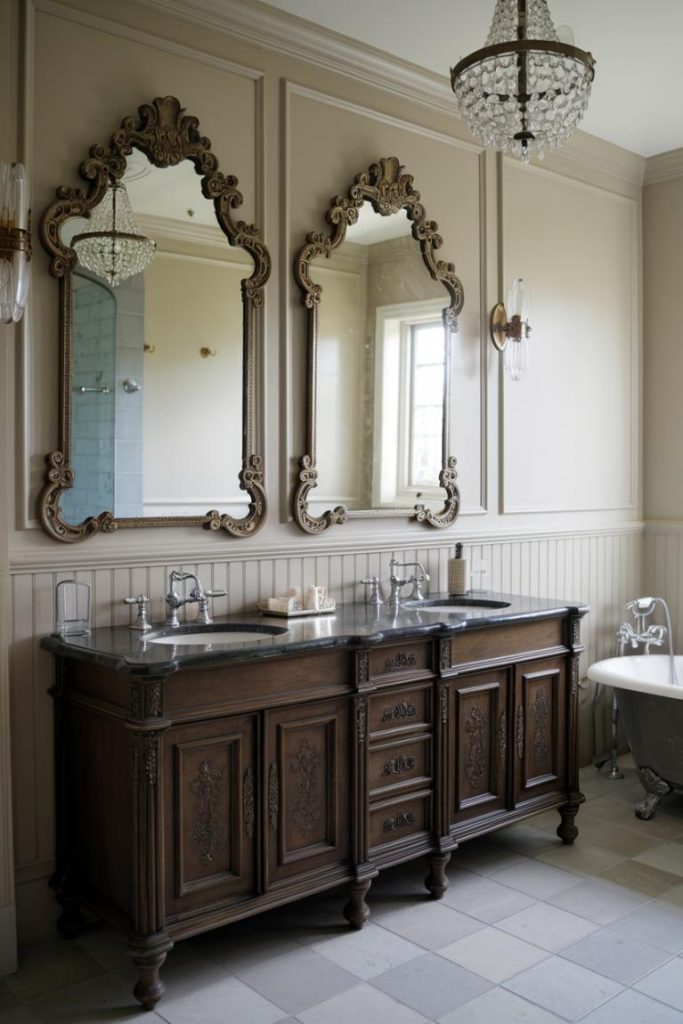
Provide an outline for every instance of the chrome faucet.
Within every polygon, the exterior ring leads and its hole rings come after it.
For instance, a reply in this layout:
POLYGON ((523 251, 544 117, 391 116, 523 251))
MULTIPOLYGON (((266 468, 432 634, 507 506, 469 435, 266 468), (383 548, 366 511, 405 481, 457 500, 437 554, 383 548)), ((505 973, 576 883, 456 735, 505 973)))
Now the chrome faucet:
POLYGON ((430 578, 421 562, 407 563, 401 563, 393 557, 390 561, 390 574, 389 578, 390 588, 389 606, 393 611, 397 611, 401 608, 402 588, 410 583, 414 585, 408 599, 418 601, 425 600, 425 588, 430 578), (395 574, 398 568, 405 569, 414 568, 419 570, 418 575, 412 574, 407 577, 400 577, 395 574))
POLYGON ((197 623, 201 625, 210 625, 213 621, 209 612, 209 598, 224 596, 227 592, 223 590, 213 591, 205 591, 198 577, 194 574, 173 570, 169 577, 169 591, 165 598, 169 610, 166 625, 172 628, 179 628, 178 611, 180 607, 190 603, 196 603, 198 607, 197 623), (187 596, 180 596, 175 587, 175 583, 193 579, 194 585, 187 596))

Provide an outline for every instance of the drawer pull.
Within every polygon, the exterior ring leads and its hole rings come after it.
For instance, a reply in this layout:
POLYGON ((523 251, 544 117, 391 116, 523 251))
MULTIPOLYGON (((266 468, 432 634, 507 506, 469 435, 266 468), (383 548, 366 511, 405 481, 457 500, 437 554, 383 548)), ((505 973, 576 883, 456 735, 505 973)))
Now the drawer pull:
POLYGON ((412 812, 402 812, 392 818, 385 818, 383 826, 385 832, 396 832, 413 825, 417 822, 415 816, 412 812))
POLYGON ((414 703, 400 702, 395 705, 385 708, 382 717, 382 722, 397 721, 414 717, 417 713, 417 708, 414 703))
POLYGON ((417 666, 417 660, 415 654, 407 654, 404 652, 399 652, 393 657, 387 658, 384 667, 384 673, 395 672, 404 670, 417 666))
POLYGON ((383 775, 401 775, 413 770, 416 763, 415 757, 400 755, 395 758, 385 762, 383 769, 383 775))

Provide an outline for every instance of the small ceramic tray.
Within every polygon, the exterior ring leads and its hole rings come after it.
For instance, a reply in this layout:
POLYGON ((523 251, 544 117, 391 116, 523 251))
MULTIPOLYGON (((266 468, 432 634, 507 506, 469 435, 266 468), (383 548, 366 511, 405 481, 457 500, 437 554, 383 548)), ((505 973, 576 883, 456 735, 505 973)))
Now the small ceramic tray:
POLYGON ((256 605, 262 614, 267 616, 290 619, 302 617, 319 616, 333 613, 336 609, 336 603, 332 602, 331 606, 320 610, 308 609, 300 609, 289 612, 272 610, 268 608, 266 602, 261 602, 256 605))

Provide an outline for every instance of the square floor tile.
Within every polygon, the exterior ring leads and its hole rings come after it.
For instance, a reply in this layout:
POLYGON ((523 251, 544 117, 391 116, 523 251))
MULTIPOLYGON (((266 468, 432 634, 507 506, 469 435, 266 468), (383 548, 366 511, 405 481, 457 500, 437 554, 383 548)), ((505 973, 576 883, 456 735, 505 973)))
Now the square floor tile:
POLYGON ((627 888, 640 892, 651 897, 656 897, 675 885, 679 882, 680 876, 630 859, 615 866, 602 873, 601 877, 627 888))
POLYGON ((158 1012, 168 1024, 226 1024, 227 1019, 242 1024, 276 1024, 288 1015, 285 1011, 234 977, 226 976, 223 980, 200 986, 194 991, 179 998, 164 998, 158 1007, 158 1012))
POLYGON ((681 884, 665 891, 659 895, 659 901, 663 903, 668 903, 679 907, 683 907, 683 884, 681 884))
POLYGON ((467 935, 475 932, 483 927, 482 923, 440 903, 432 901, 425 904, 410 906, 401 910, 384 913, 378 917, 378 923, 411 942, 430 950, 437 949, 467 935))
POLYGON ((671 842, 662 844, 645 851, 634 858, 636 861, 675 875, 683 876, 683 846, 678 843, 671 842))
MULTIPOLYGON (((161 1018, 154 1012, 145 1012, 132 994, 130 987, 114 975, 104 975, 42 998, 30 1004, 28 1010, 42 1024, 99 1024, 104 1022, 125 1020, 127 1024, 160 1024, 161 1018)), ((201 1024, 211 1024, 207 1021, 201 1024)))
POLYGON ((19 951, 19 969, 17 974, 12 975, 5 979, 6 984, 19 1001, 28 1001, 71 986, 104 973, 103 967, 74 944, 62 939, 56 939, 32 945, 19 951))
POLYGON ((395 933, 372 923, 365 925, 361 931, 349 931, 343 935, 324 940, 311 946, 311 950, 322 955, 359 978, 366 980, 381 974, 424 954, 424 948, 408 941, 395 933))
POLYGON ((467 873, 466 878, 459 878, 456 883, 451 885, 444 895, 442 902, 471 917, 486 923, 492 923, 530 906, 535 902, 533 898, 501 884, 489 878, 467 873))
POLYGON ((491 839, 481 838, 466 843, 454 853, 451 862, 452 868, 464 868, 480 875, 489 875, 527 862, 529 858, 507 849, 491 839))
POLYGON ((239 975, 244 982, 267 999, 289 1013, 295 1015, 345 989, 353 987, 358 983, 357 977, 341 968, 325 957, 308 949, 302 950, 271 961, 239 975))
MULTIPOLYGON (((522 823, 498 830, 492 837, 496 843, 501 845, 510 850, 529 857, 535 857, 545 851, 553 849, 557 846, 562 845, 559 840, 547 831, 535 826, 538 818, 534 816, 533 825, 522 823)), ((559 822, 559 816, 555 816, 555 827, 559 822)))
POLYGON ((582 1024, 683 1024, 683 1014, 632 989, 623 992, 583 1019, 582 1024))
POLYGON ((298 1020, 303 1024, 424 1024, 425 1017, 373 987, 362 984, 355 988, 339 994, 317 1005, 299 1013, 298 1020))
POLYGON ((587 843, 577 842, 572 845, 559 845, 538 854, 537 859, 546 864, 581 875, 596 876, 621 863, 626 859, 624 855, 605 850, 587 843))
POLYGON ((638 893, 632 893, 622 887, 597 880, 587 880, 576 885, 572 888, 547 898, 547 902, 555 906, 566 910, 602 925, 606 925, 633 911, 647 902, 647 897, 638 893))
POLYGON ((677 957, 660 967, 644 978, 634 986, 637 990, 674 1008, 683 1013, 683 958, 677 957))
POLYGON ((495 983, 501 982, 550 956, 548 952, 494 928, 486 928, 437 951, 439 955, 495 983))
POLYGON ((502 988, 494 988, 439 1019, 439 1024, 559 1024, 563 1019, 541 1008, 502 988))
POLYGON ((370 984, 409 1006, 432 1021, 442 1016, 479 995, 491 987, 489 982, 459 966, 433 954, 429 954, 374 979, 370 984))
POLYGON ((289 932, 269 927, 258 927, 260 922, 258 918, 247 922, 242 922, 207 933, 191 941, 191 945, 198 954, 218 965, 229 974, 236 975, 268 961, 301 950, 301 943, 294 939, 289 932))
POLYGON ((674 954, 683 952, 683 909, 659 902, 650 903, 613 923, 611 928, 625 934, 674 954))
MULTIPOLYGON (((1 1013, 0 1018, 3 1024, 40 1024, 39 1019, 33 1015, 27 1007, 21 1007, 21 1008, 1 1013)), ((155 1015, 151 1015, 150 1024, 160 1024, 161 1019, 155 1015)))
POLYGON ((591 844, 627 857, 633 857, 658 843, 657 837, 646 835, 612 823, 590 818, 587 816, 580 820, 580 835, 582 840, 591 844))
POLYGON ((669 953, 631 936, 623 935, 606 927, 597 931, 562 951, 562 956, 574 962, 606 976, 624 985, 630 985, 670 958, 669 953))
POLYGON ((577 881, 576 875, 537 861, 527 859, 525 863, 513 866, 495 874, 493 880, 538 899, 543 899, 576 885, 577 881))
POLYGON ((532 906, 498 922, 496 926, 506 932, 549 951, 556 952, 579 940, 597 929, 597 925, 585 919, 544 903, 536 903, 532 906))
POLYGON ((640 833, 656 841, 665 841, 681 835, 683 831, 680 820, 663 814, 660 809, 654 818, 644 821, 636 817, 634 808, 609 798, 604 797, 594 801, 580 813, 579 828, 584 814, 594 820, 612 822, 640 833))
POLYGON ((505 983, 503 987, 570 1021, 576 1021, 621 991, 622 986, 605 977, 558 957, 554 957, 533 967, 505 983))

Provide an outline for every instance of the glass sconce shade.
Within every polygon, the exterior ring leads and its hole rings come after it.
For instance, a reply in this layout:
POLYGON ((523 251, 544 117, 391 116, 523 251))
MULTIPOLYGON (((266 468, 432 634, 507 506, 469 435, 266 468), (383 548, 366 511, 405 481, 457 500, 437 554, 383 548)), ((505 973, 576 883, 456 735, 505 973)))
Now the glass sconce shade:
POLYGON ((553 149, 568 139, 584 114, 590 98, 595 63, 591 54, 560 41, 552 21, 546 0, 497 0, 492 23, 485 47, 462 59, 451 71, 451 82, 461 116, 484 146, 517 155, 526 163, 533 156, 542 157, 547 149, 553 149))
POLYGON ((491 340, 498 351, 504 353, 504 369, 513 381, 520 380, 528 368, 530 359, 529 346, 529 336, 531 329, 529 322, 530 302, 530 293, 523 280, 519 278, 514 281, 508 297, 507 308, 501 303, 496 306, 492 312, 490 328, 491 340))
POLYGON ((27 303, 29 290, 31 249, 29 226, 29 191, 27 175, 22 164, 16 163, 0 162, 0 320, 7 324, 16 323, 21 319, 27 303))
POLYGON ((74 236, 72 244, 81 265, 114 288, 126 279, 144 270, 154 257, 156 246, 152 240, 141 234, 135 220, 126 188, 122 182, 113 182, 90 218, 90 230, 74 236))

